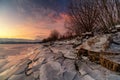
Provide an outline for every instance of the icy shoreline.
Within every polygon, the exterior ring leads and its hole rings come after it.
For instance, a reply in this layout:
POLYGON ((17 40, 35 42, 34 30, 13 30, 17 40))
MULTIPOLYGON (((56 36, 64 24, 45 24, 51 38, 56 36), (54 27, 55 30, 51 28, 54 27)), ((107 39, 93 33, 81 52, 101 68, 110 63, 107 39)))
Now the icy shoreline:
POLYGON ((82 57, 82 59, 81 60, 77 60, 76 57, 76 49, 74 48, 73 47, 76 42, 76 40, 68 40, 66 41, 58 41, 51 43, 45 43, 37 46, 31 49, 30 54, 24 55, 25 54, 15 56, 11 57, 9 57, 10 62, 7 61, 7 59, 1 60, 0 61, 0 68, 1 66, 0 73, 0 80, 119 80, 120 78, 120 76, 116 73, 109 70, 108 70, 100 65, 89 61, 90 60, 86 57, 82 57), (11 60, 14 58, 13 57, 17 59, 15 60, 11 60))

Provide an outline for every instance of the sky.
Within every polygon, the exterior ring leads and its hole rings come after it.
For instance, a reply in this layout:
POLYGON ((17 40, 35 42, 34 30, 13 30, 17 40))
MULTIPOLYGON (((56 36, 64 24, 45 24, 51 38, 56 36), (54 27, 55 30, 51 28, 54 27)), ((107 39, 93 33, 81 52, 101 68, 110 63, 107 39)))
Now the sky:
POLYGON ((68 5, 70 0, 0 0, 0 38, 13 38, 30 39, 42 39, 48 37, 50 33, 50 31, 55 29, 59 31, 61 34, 65 32, 64 23, 67 17, 67 13, 66 13, 68 5))

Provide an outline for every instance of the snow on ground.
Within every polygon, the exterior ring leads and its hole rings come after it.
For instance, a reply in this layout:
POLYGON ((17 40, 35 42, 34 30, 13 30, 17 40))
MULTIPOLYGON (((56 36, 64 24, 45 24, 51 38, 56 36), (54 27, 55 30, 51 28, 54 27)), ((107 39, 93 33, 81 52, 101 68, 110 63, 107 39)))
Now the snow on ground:
POLYGON ((87 50, 99 52, 101 51, 105 51, 105 48, 106 50, 108 43, 109 45, 109 40, 108 40, 110 36, 109 33, 108 35, 96 36, 92 38, 91 38, 84 43, 79 47, 81 47, 87 50))
MULTIPOLYGON (((45 43, 35 47, 36 48, 29 49, 28 53, 31 53, 29 54, 25 54, 23 53, 18 55, 12 56, 10 56, 5 59, 0 59, 0 80, 119 80, 120 78, 120 76, 116 73, 106 69, 98 64, 88 61, 90 60, 86 57, 82 57, 82 60, 77 60, 75 55, 76 51, 73 47, 75 42, 75 45, 81 43, 75 39, 71 39, 73 40, 63 41, 57 41, 53 43, 45 43)), ((96 41, 94 44, 97 46, 93 46, 93 50, 96 50, 96 47, 100 47, 102 44, 107 42, 106 36, 105 36, 99 40, 96 37, 95 41, 96 41), (97 41, 99 43, 96 43, 97 41)), ((99 51, 98 49, 97 51, 99 51)))
POLYGON ((120 51, 120 32, 118 32, 114 34, 109 34, 96 36, 89 39, 83 43, 81 43, 83 44, 79 46, 79 50, 81 48, 83 48, 87 50, 98 52, 104 51, 109 52, 114 52, 119 53, 120 51))
POLYGON ((113 35, 112 36, 113 42, 115 43, 111 43, 109 49, 107 50, 114 52, 120 52, 120 32, 117 33, 113 35), (117 44, 116 45, 116 43, 117 43, 117 44))

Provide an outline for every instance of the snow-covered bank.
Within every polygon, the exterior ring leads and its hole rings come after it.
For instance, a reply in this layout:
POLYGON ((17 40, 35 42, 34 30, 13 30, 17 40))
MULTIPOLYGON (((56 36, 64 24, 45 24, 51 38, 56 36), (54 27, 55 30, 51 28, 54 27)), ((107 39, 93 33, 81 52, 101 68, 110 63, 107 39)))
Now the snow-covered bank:
MULTIPOLYGON (((76 38, 77 39, 59 41, 54 42, 50 43, 45 43, 38 45, 35 47, 31 47, 27 53, 30 53, 28 54, 24 54, 24 53, 17 55, 8 57, 0 60, 0 80, 119 80, 120 78, 120 77, 119 73, 116 73, 109 70, 103 67, 99 64, 89 61, 89 58, 82 56, 81 60, 79 60, 77 59, 76 50, 74 47, 76 45, 80 44, 81 42, 76 38)), ((103 38, 102 37, 100 42, 100 45, 102 40, 103 41, 103 38)), ((104 39, 106 42, 107 40, 104 39)), ((97 42, 96 44, 98 45, 97 42)))

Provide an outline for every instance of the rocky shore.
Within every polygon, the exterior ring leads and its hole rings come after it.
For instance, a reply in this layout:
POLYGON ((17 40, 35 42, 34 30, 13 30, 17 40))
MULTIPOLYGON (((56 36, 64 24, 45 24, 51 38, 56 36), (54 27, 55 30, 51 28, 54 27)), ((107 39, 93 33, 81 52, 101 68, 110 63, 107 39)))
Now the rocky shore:
POLYGON ((0 80, 120 80, 120 77, 119 72, 115 72, 108 69, 97 63, 90 61, 90 59, 84 55, 79 58, 78 60, 76 48, 74 48, 75 45, 80 44, 80 41, 76 39, 71 39, 73 40, 67 40, 51 42, 45 43, 38 45, 35 47, 30 49, 29 54, 22 54, 15 56, 10 57, 5 59, 0 59, 0 80), (13 57, 17 59, 15 59, 13 61, 13 57))

